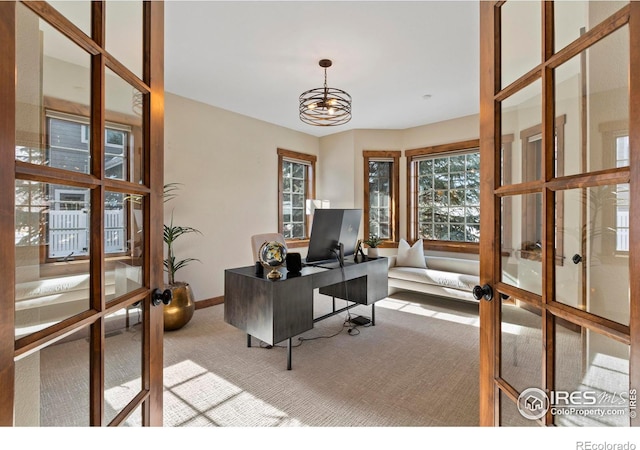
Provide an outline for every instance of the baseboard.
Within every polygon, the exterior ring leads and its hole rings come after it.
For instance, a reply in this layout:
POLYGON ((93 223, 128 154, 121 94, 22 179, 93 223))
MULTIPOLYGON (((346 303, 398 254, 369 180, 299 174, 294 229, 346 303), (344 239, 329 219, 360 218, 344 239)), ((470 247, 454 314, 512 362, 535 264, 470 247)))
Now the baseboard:
POLYGON ((225 303, 224 302, 224 296, 220 296, 218 297, 196 301, 195 304, 195 308, 196 310, 213 306, 225 303))

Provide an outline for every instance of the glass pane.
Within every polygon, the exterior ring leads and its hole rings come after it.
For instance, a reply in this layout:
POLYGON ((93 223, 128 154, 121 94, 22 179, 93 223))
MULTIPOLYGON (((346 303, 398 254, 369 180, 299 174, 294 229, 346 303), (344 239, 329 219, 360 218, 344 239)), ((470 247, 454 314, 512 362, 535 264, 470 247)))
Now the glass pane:
POLYGON ((106 191, 105 196, 104 220, 105 224, 105 273, 106 295, 107 302, 142 287, 143 277, 142 269, 143 255, 143 225, 144 197, 137 195, 129 195, 106 191))
POLYGON ((15 366, 15 426, 38 426, 89 426, 89 380, 90 368, 89 361, 90 349, 88 328, 84 328, 41 350, 16 361, 15 366))
POLYGON ((143 152, 142 117, 142 93, 129 84, 110 70, 106 68, 105 95, 106 108, 105 115, 106 120, 105 129, 105 174, 107 178, 119 179, 136 183, 143 183, 143 152))
POLYGON ((630 318, 630 287, 628 254, 629 220, 629 193, 627 184, 623 184, 565 191, 565 212, 563 236, 567 259, 562 267, 556 267, 556 297, 557 301, 617 322, 628 325, 630 318))
POLYGON ((540 179, 540 174, 542 163, 541 121, 542 116, 541 99, 542 87, 539 79, 502 102, 501 109, 502 135, 502 185, 513 184, 540 179))
POLYGON ((106 2, 106 50, 122 63, 138 77, 142 79, 143 71, 143 12, 142 1, 117 1, 115 2, 106 2))
POLYGON ((374 235, 384 239, 390 239, 390 233, 389 220, 391 213, 390 206, 392 162, 384 161, 369 161, 369 202, 371 206, 369 213, 370 235, 374 235))
POLYGON ((89 117, 90 95, 90 56, 22 5, 17 4, 16 12, 16 160, 36 164, 53 166, 84 173, 89 172, 89 158, 87 142, 83 142, 81 123, 89 117), (53 125, 50 118, 54 116, 63 119, 53 125))
POLYGON ((630 426, 629 395, 629 346, 574 324, 556 318, 556 392, 569 393, 571 401, 557 395, 552 403, 555 424, 561 426, 630 426))
POLYGON ((55 0, 47 2, 51 5, 60 12, 75 25, 83 31, 87 36, 91 36, 91 1, 77 0, 72 1, 66 0, 55 0))
POLYGON ((501 19, 502 87, 507 86, 523 75, 537 66, 541 63, 541 27, 542 5, 540 1, 507 1, 501 8, 501 19))
POLYGON ((108 423, 139 394, 142 388, 142 373, 143 335, 142 318, 144 313, 142 303, 138 302, 133 305, 123 308, 106 317, 105 370, 105 419, 108 423))
POLYGON ((573 1, 558 1, 554 2, 554 14, 555 26, 554 30, 555 46, 555 50, 558 51, 576 39, 582 34, 582 30, 587 31, 630 2, 617 0, 597 1, 571 0, 573 1))
POLYGON ((142 426, 142 406, 137 407, 130 416, 127 418, 123 425, 123 426, 130 427, 138 427, 142 426))
POLYGON ((88 190, 69 186, 57 185, 20 180, 15 181, 15 206, 16 300, 16 338, 35 332, 89 309, 89 269, 88 256, 90 215, 88 190))
POLYGON ((523 391, 529 388, 540 388, 542 380, 541 368, 542 364, 542 323, 539 309, 531 305, 522 303, 516 300, 516 305, 502 302, 501 344, 501 377, 519 392, 523 391))
POLYGON ((523 416, 520 412, 516 404, 506 395, 502 392, 500 392, 500 426, 525 427, 539 426, 535 420, 531 420, 523 416))
POLYGON ((629 104, 628 100, 629 84, 629 28, 625 26, 588 49, 585 55, 578 55, 557 68, 555 72, 555 107, 557 115, 566 115, 564 154, 563 163, 565 175, 569 175, 618 167, 628 165, 628 159, 619 153, 620 139, 628 138, 629 122, 629 104))
POLYGON ((503 255, 502 260, 502 270, 501 281, 510 285, 541 295, 542 291, 542 265, 541 261, 542 249, 542 236, 541 232, 542 218, 542 195, 537 193, 505 197, 501 198, 502 220, 502 231, 501 250, 503 255))

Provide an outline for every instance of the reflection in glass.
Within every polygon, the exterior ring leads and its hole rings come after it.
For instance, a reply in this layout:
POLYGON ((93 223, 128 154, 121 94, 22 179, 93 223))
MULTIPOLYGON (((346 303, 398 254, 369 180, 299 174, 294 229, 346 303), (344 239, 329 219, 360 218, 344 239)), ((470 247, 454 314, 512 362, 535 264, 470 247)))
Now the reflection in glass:
POLYGON ((15 426, 40 426, 89 426, 89 397, 90 369, 89 360, 90 350, 88 328, 84 328, 41 350, 16 361, 15 368, 16 381, 15 392, 15 426))
POLYGON ((502 102, 501 106, 502 140, 501 153, 502 175, 502 184, 505 185, 537 180, 541 178, 542 156, 542 141, 541 137, 542 105, 541 95, 542 91, 541 81, 538 80, 519 91, 502 102))
POLYGON ((501 86, 504 88, 526 73, 533 69, 541 63, 541 29, 542 1, 508 1, 500 7, 501 19, 501 47, 502 63, 501 67, 502 81, 501 86))
POLYGON ((88 256, 90 216, 88 190, 80 188, 21 180, 16 180, 15 201, 16 300, 15 331, 17 338, 47 327, 89 309, 89 271, 88 256))
POLYGON ((106 50, 123 64, 137 76, 141 79, 143 72, 142 68, 143 54, 143 10, 142 1, 114 1, 116 2, 105 2, 106 8, 105 14, 106 20, 106 50))
POLYGON ((502 235, 501 250, 503 255, 501 281, 510 285, 541 295, 542 291, 542 197, 540 193, 501 197, 502 223, 502 235))
POLYGON ((554 15, 555 27, 554 29, 555 47, 556 52, 575 40, 582 34, 582 30, 587 31, 630 2, 626 1, 617 1, 613 0, 601 1, 571 0, 573 1, 560 1, 554 2, 554 15))
POLYGON ((138 303, 121 309, 106 317, 105 370, 105 419, 107 423, 111 422, 120 411, 129 404, 142 389, 142 317, 144 313, 142 303, 138 303))
POLYGON ((628 326, 630 317, 630 290, 628 251, 629 225, 629 184, 621 184, 565 191, 565 224, 562 232, 568 259, 563 267, 556 267, 556 301, 569 305, 628 326))
MULTIPOLYGON (((566 402, 555 401, 562 413, 554 414, 554 424, 561 426, 629 426, 630 422, 628 397, 629 393, 629 346, 574 324, 556 318, 556 391, 580 392, 579 397, 587 396, 587 401, 596 403, 589 405, 589 409, 602 408, 610 412, 602 415, 590 414, 567 413, 566 402)), ((572 403, 572 407, 581 407, 572 403)))
POLYGON ((629 131, 629 104, 628 100, 629 84, 629 32, 626 26, 593 45, 583 54, 570 59, 555 70, 555 108, 557 115, 567 115, 565 137, 564 174, 569 175, 606 169, 628 165, 628 158, 621 158, 619 154, 621 144, 620 139, 628 139, 629 131))
POLYGON ((532 387, 540 388, 542 380, 541 370, 542 354, 542 335, 540 311, 533 306, 516 301, 516 305, 502 303, 501 344, 501 377, 519 392, 532 387))
POLYGON ((16 159, 28 163, 53 166, 88 174, 89 164, 88 141, 83 139, 81 125, 89 118, 90 95, 90 57, 87 53, 19 3, 16 8, 16 142, 16 159))
POLYGON ((143 161, 142 154, 143 146, 142 123, 142 93, 114 73, 111 69, 106 69, 105 86, 106 119, 105 130, 105 174, 107 178, 117 179, 139 183, 143 183, 143 161))
POLYGON ((139 195, 128 195, 120 193, 107 191, 105 195, 105 252, 106 256, 105 267, 106 296, 107 302, 142 287, 143 230, 143 224, 144 198, 139 195))

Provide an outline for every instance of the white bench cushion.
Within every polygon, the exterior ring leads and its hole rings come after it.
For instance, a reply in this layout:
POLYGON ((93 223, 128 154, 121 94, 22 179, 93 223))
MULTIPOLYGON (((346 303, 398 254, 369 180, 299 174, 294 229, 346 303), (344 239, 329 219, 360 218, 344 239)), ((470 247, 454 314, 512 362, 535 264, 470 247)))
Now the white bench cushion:
POLYGON ((458 289, 471 292, 474 286, 479 284, 479 277, 472 275, 455 273, 436 270, 405 267, 390 267, 388 273, 388 277, 403 280, 429 284, 458 289))

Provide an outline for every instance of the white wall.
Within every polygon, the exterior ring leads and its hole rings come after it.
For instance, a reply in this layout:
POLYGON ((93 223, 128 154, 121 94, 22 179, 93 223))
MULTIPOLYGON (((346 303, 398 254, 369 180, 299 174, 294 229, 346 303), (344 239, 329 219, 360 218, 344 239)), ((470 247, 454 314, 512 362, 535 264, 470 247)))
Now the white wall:
POLYGON ((165 94, 165 183, 183 183, 177 197, 165 204, 165 222, 169 221, 173 211, 175 224, 197 228, 203 235, 192 234, 183 236, 176 244, 176 256, 179 260, 189 257, 200 259, 178 272, 176 278, 189 282, 192 286, 196 300, 211 298, 224 295, 224 269, 252 264, 250 237, 254 234, 277 231, 277 147, 316 155, 320 152, 318 138, 236 114, 171 94, 165 94))

